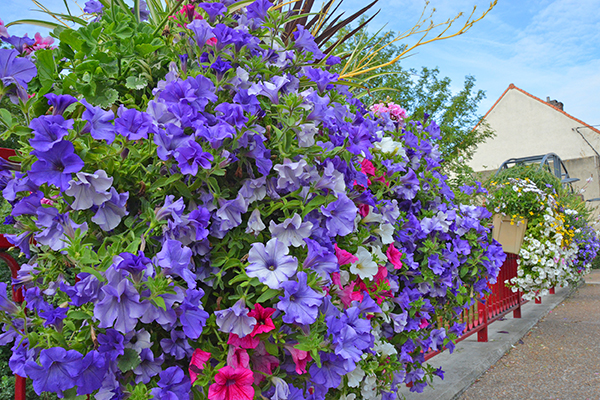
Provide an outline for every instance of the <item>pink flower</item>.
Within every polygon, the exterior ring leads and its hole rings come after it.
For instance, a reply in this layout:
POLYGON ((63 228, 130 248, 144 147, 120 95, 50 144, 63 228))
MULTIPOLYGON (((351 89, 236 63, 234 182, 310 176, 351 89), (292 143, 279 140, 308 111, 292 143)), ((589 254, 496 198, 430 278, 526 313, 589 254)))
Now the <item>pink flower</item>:
POLYGON ((276 310, 273 308, 263 308, 258 302, 255 306, 254 310, 251 310, 248 314, 249 317, 254 317, 257 321, 253 331, 249 335, 253 337, 259 334, 269 332, 275 329, 271 316, 276 310))
POLYGON ((209 387, 208 396, 208 400, 253 400, 255 391, 252 385, 254 379, 252 371, 246 368, 233 368, 229 366, 225 366, 219 370, 215 377, 215 382, 209 387))
POLYGON ((370 175, 375 176, 376 170, 375 166, 372 163, 372 162, 367 159, 363 159, 361 162, 361 171, 367 175, 370 175))
POLYGON ((2 20, 0 18, 0 37, 4 37, 7 38, 10 36, 7 31, 7 29, 4 24, 2 20))
POLYGON ((189 368, 189 372, 192 384, 197 378, 197 376, 204 367, 207 361, 210 359, 211 353, 203 351, 200 349, 196 349, 193 354, 190 363, 189 368))
POLYGON ((335 252, 337 259, 338 257, 338 262, 340 266, 343 265, 353 263, 358 261, 358 258, 352 254, 345 250, 341 249, 335 243, 334 248, 335 246, 335 252))
POLYGON ((33 52, 37 50, 46 49, 50 49, 55 48, 51 46, 54 42, 53 38, 49 36, 45 38, 43 38, 39 32, 34 35, 35 39, 35 43, 34 44, 30 46, 26 46, 24 49, 27 54, 31 54, 33 52))
POLYGON ((207 45, 212 46, 216 46, 217 42, 217 38, 215 37, 211 38, 209 38, 206 42, 207 45))
POLYGON ((230 333, 230 335, 227 343, 231 345, 247 349, 252 349, 256 348, 260 341, 261 340, 250 335, 246 335, 245 337, 241 338, 236 334, 230 333))
POLYGON ((364 218, 369 214, 370 210, 370 206, 367 204, 360 204, 358 207, 360 215, 364 218))
POLYGON ((279 360, 275 357, 271 355, 267 352, 263 343, 261 342, 257 347, 251 359, 253 368, 255 370, 254 375, 254 383, 258 385, 261 382, 265 379, 265 375, 269 376, 273 374, 273 370, 279 366, 279 360))
POLYGON ((296 366, 295 372, 301 375, 307 372, 306 369, 307 364, 312 358, 309 352, 296 349, 296 348, 291 345, 285 345, 285 348, 289 351, 296 366))
MULTIPOLYGON (((178 11, 177 11, 176 15, 170 16, 168 18, 176 21, 180 20, 181 17, 185 16, 189 22, 190 22, 196 19, 204 19, 196 10, 194 4, 189 4, 184 6, 178 11)), ((178 27, 183 28, 183 26, 178 23, 178 27)))
POLYGON ((394 103, 389 103, 388 106, 388 111, 389 109, 391 119, 396 120, 403 120, 407 118, 408 116, 407 111, 398 105, 394 103))
POLYGON ((398 250, 395 248, 393 244, 390 244, 386 252, 386 255, 389 261, 393 264, 395 269, 401 269, 403 265, 401 261, 401 259, 402 253, 398 250))
POLYGON ((227 359, 227 365, 228 365, 234 368, 249 368, 249 356, 246 350, 235 346, 230 346, 229 349, 227 359))

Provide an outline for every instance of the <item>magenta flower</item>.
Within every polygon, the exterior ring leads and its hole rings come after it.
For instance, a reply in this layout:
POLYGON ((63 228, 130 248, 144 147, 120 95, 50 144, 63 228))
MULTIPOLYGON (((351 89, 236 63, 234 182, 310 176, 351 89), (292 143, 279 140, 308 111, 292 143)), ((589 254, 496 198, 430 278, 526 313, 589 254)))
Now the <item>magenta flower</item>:
POLYGON ((219 370, 215 377, 215 382, 209 387, 208 396, 208 400, 252 400, 254 397, 254 390, 253 386, 254 378, 253 373, 251 370, 244 368, 233 368, 229 366, 225 366, 219 370))

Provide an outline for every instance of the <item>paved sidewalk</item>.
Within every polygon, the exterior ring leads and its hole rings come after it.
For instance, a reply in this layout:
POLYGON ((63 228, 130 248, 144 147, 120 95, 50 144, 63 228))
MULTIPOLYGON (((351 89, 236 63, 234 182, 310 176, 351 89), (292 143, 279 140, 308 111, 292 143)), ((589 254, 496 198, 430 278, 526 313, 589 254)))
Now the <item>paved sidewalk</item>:
POLYGON ((407 387, 398 392, 409 400, 469 400, 566 399, 570 400, 587 399, 600 399, 600 270, 596 270, 586 277, 586 282, 578 288, 556 288, 556 294, 543 296, 541 305, 530 301, 522 307, 522 318, 514 319, 511 312, 502 320, 494 322, 488 329, 489 342, 478 343, 476 334, 458 344, 452 355, 447 351, 432 358, 429 363, 435 367, 441 367, 445 372, 445 380, 434 379, 433 387, 427 387, 422 394, 410 393, 407 387))

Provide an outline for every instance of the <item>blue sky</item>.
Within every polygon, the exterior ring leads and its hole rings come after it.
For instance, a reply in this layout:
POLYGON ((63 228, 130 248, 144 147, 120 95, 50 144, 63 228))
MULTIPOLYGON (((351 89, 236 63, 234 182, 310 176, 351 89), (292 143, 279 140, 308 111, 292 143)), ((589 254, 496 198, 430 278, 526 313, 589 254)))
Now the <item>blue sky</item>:
MULTIPOLYGON (((476 24, 464 35, 420 47, 408 58, 401 61, 404 67, 418 69, 422 66, 439 67, 441 75, 450 77, 456 90, 460 89, 466 75, 473 75, 477 81, 477 88, 485 91, 487 97, 481 104, 479 112, 483 115, 511 83, 544 100, 548 96, 564 103, 565 111, 591 125, 600 124, 600 11, 600 0, 499 0, 497 6, 481 21, 476 24)), ((381 0, 377 6, 383 10, 370 27, 374 31, 387 24, 386 30, 405 31, 414 25, 424 6, 425 1, 405 0, 381 0)), ((490 1, 474 0, 431 0, 430 8, 435 7, 434 21, 441 22, 461 11, 468 15, 476 4, 479 13, 488 7, 490 1)), ((25 18, 39 18, 44 15, 30 11, 36 6, 27 0, 1 0, 0 5, 0 18, 5 22, 25 18)), ((367 4, 367 0, 344 0, 344 10, 353 11, 367 4)), ((16 26, 8 29, 11 34, 21 35, 28 31, 31 37, 38 30, 34 27, 16 26)), ((64 10, 63 0, 41 0, 44 5, 53 10, 64 10)), ((70 2, 76 11, 77 6, 70 2)))

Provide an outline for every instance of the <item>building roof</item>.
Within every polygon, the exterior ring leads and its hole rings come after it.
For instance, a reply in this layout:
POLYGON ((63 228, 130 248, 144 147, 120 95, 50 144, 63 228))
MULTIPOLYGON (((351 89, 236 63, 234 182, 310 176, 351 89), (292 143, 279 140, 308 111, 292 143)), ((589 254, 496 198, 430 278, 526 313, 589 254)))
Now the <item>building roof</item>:
MULTIPOLYGON (((508 91, 512 89, 515 89, 531 98, 540 102, 551 108, 556 111, 561 113, 585 127, 599 134, 600 134, 600 130, 599 130, 584 122, 576 118, 562 110, 543 100, 517 87, 511 83, 508 87, 498 99, 492 106, 484 116, 481 121, 483 121, 496 106, 508 91)), ((476 129, 479 125, 479 123, 473 128, 476 129)))

